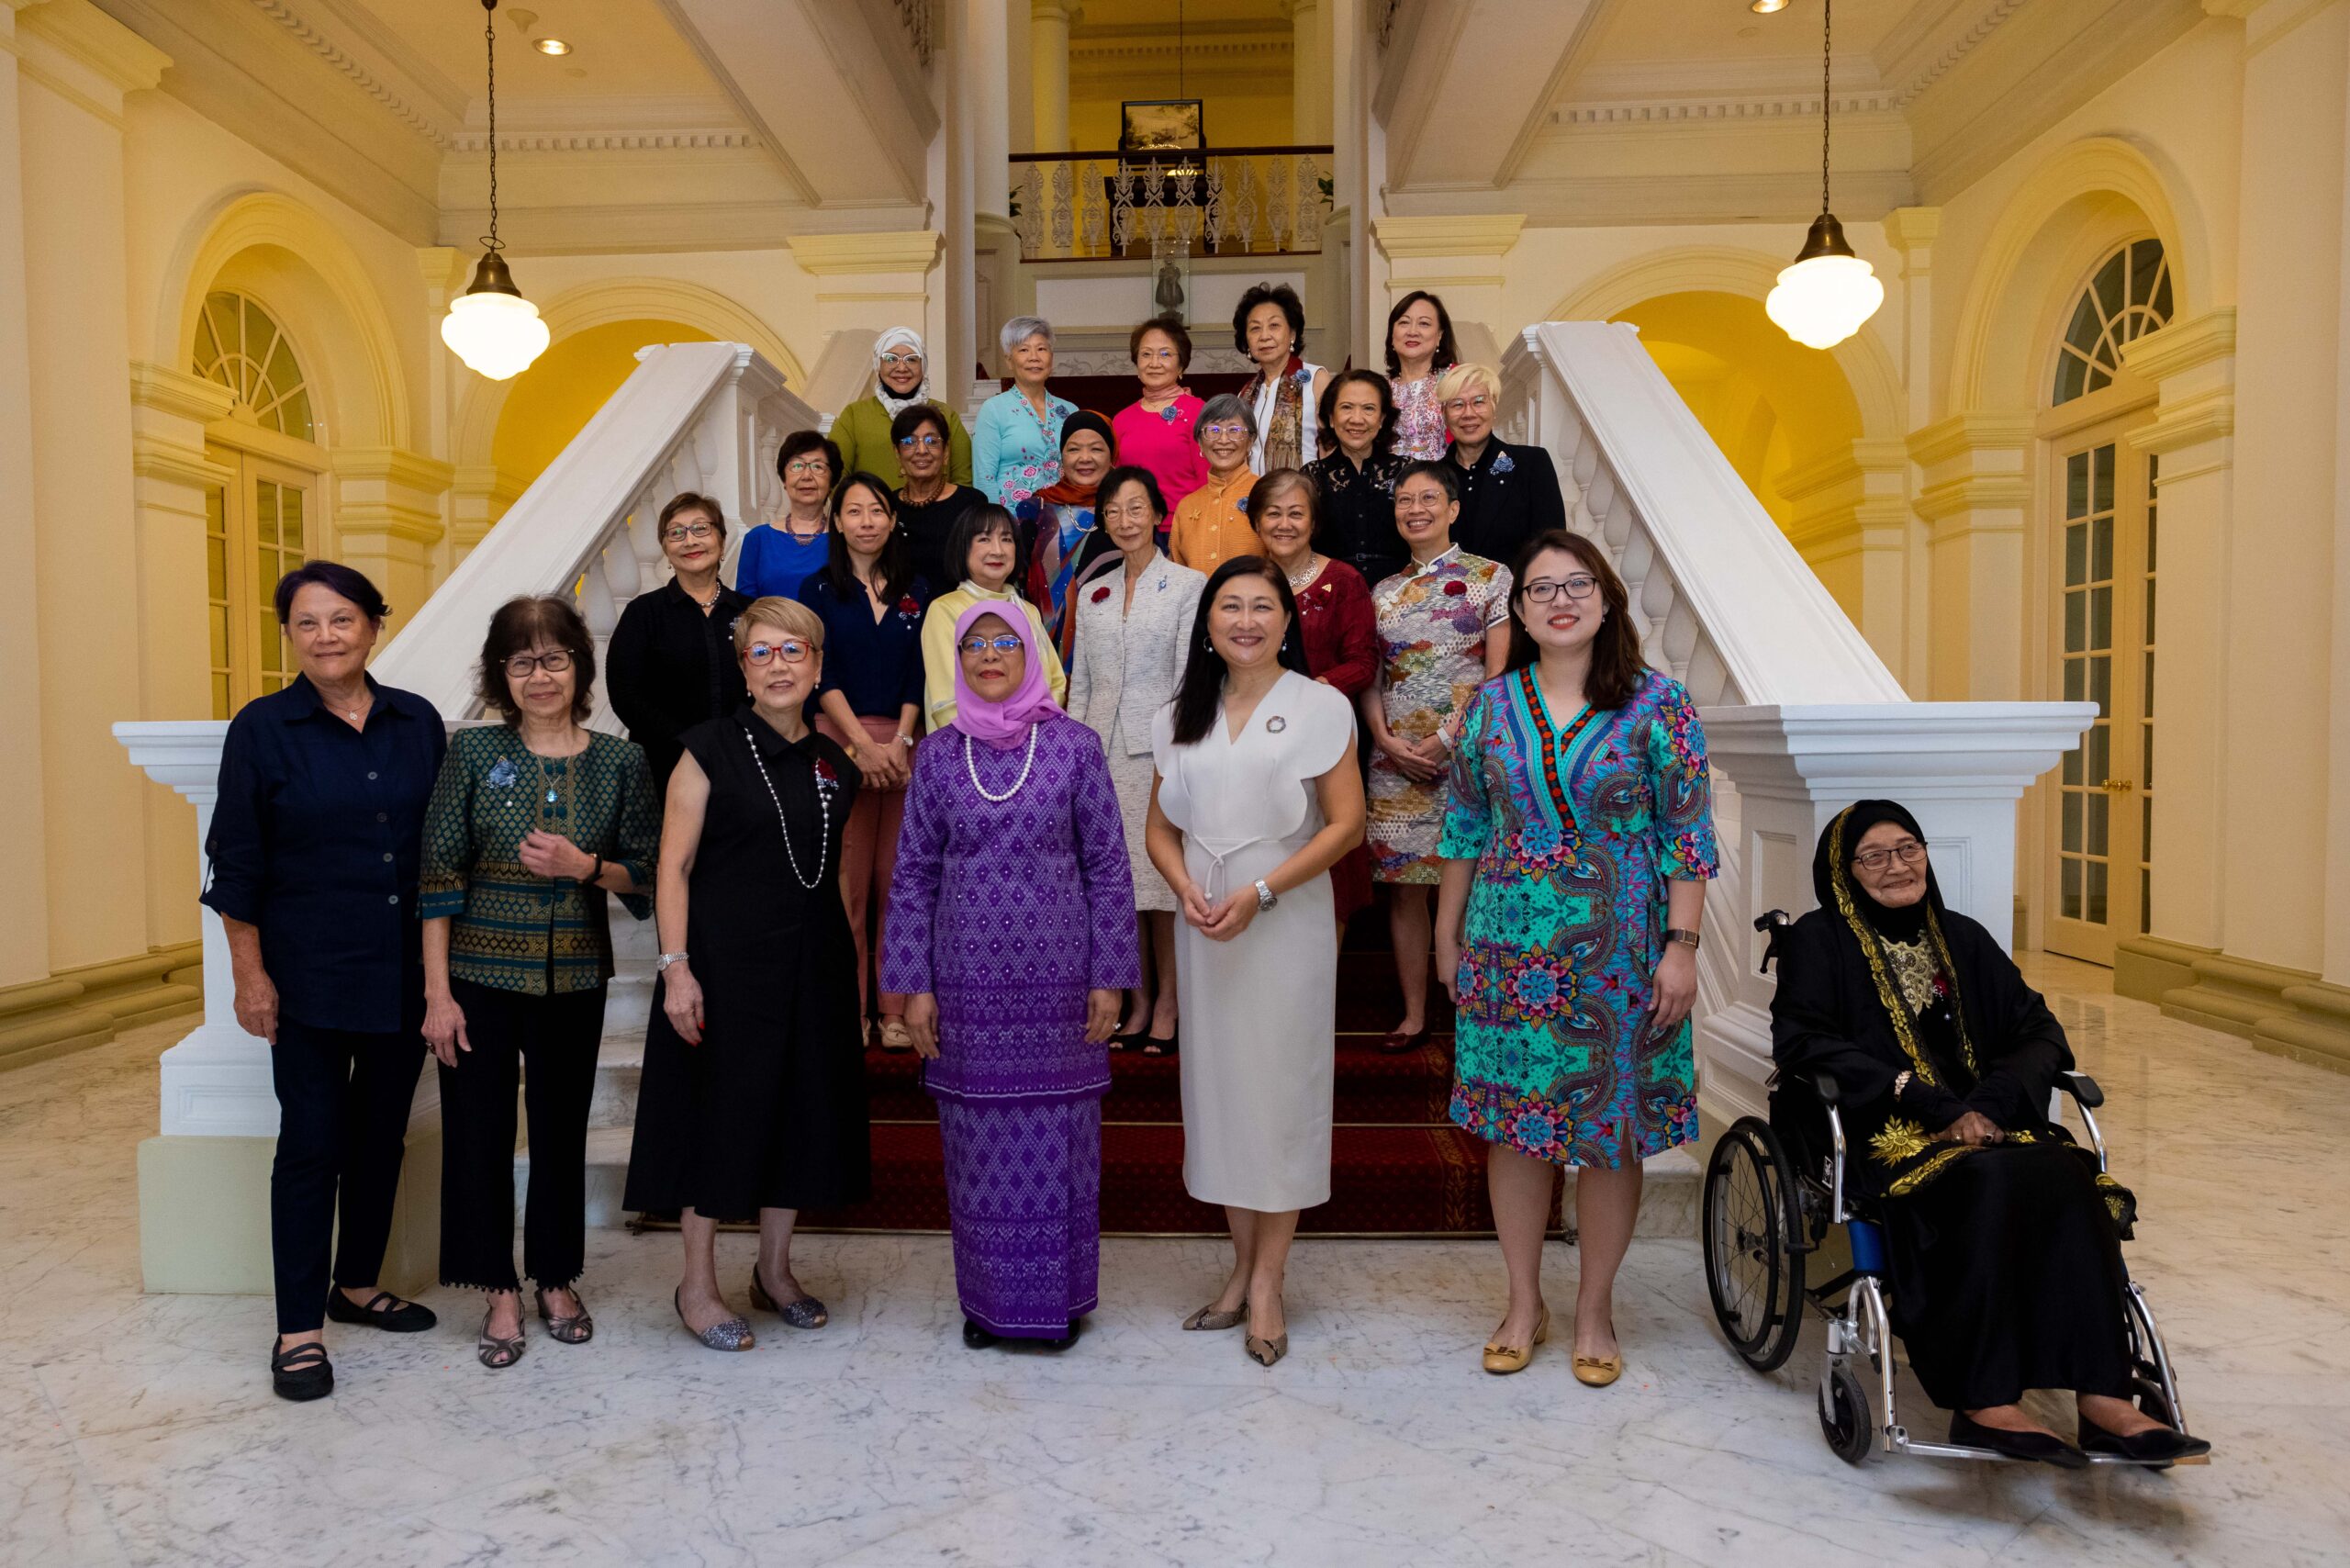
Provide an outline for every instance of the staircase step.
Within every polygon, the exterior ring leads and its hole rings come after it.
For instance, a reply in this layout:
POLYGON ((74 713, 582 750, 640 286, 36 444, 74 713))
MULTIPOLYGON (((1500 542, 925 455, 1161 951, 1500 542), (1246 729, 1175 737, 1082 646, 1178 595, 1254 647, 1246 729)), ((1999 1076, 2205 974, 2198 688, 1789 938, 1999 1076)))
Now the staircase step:
MULTIPOLYGON (((1491 1232, 1482 1147, 1467 1135, 1449 1126, 1337 1126, 1333 1137, 1333 1200, 1303 1215, 1300 1230, 1314 1234, 1472 1235, 1491 1232)), ((1180 1126, 1111 1123, 1104 1125, 1101 1221, 1105 1233, 1216 1236, 1225 1229, 1222 1210, 1192 1201, 1181 1183, 1181 1132, 1180 1126)), ((883 1122, 872 1128, 873 1197, 849 1210, 805 1213, 802 1222, 808 1228, 941 1231, 946 1228, 942 1153, 936 1124, 883 1122)), ((1649 1161, 1637 1231, 1640 1236, 1687 1238, 1696 1235, 1700 1170, 1690 1150, 1678 1149, 1649 1161)), ((632 1135, 626 1127, 592 1128, 588 1136, 587 1208, 590 1226, 615 1227, 628 1219, 621 1202, 632 1135)), ((518 1208, 527 1191, 528 1153, 516 1156, 518 1208)), ((1562 1201, 1565 1222, 1572 1224, 1574 1172, 1568 1171, 1562 1201)))

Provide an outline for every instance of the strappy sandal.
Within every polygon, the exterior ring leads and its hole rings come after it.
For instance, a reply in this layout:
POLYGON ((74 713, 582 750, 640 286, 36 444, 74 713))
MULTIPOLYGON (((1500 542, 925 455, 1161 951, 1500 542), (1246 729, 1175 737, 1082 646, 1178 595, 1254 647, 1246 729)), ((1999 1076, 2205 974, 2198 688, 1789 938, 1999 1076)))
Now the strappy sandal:
POLYGON ((326 1396, 332 1392, 334 1381, 331 1364, 323 1343, 312 1341, 277 1350, 274 1340, 270 1364, 274 1391, 278 1397, 294 1402, 306 1402, 326 1396))
POLYGON ((787 1325, 800 1329, 811 1330, 824 1327, 829 1321, 828 1310, 822 1301, 811 1294, 805 1294, 788 1304, 779 1305, 764 1286, 755 1262, 750 1287, 751 1301, 756 1309, 777 1313, 787 1325))
POLYGON ((1162 1039, 1146 1034, 1138 1037, 1139 1053, 1146 1057, 1156 1058, 1174 1057, 1179 1054, 1180 1041, 1180 1025, 1177 1033, 1162 1039))
POLYGON ((585 1307, 584 1300, 574 1287, 571 1292, 581 1309, 575 1315, 563 1316, 552 1316, 547 1304, 547 1292, 543 1286, 535 1289, 536 1314, 545 1325, 551 1338, 568 1344, 584 1344, 592 1338, 594 1330, 593 1319, 585 1307))
POLYGON ((491 1334, 488 1327, 492 1308, 486 1311, 482 1327, 477 1338, 477 1357, 483 1366, 491 1370, 501 1370, 510 1367, 521 1359, 525 1350, 525 1337, 519 1325, 517 1333, 511 1338, 501 1338, 491 1334))

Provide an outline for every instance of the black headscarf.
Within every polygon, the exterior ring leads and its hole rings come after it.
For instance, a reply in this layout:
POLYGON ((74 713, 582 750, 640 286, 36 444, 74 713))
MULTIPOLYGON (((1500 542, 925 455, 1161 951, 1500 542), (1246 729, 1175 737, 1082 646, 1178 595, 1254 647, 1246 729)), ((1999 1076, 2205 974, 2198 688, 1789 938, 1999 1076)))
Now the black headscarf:
POLYGON ((1822 834, 1816 850, 1814 870, 1815 895, 1822 908, 1859 915, 1882 937, 1901 942, 1914 941, 1927 927, 1929 913, 1947 910, 1929 859, 1925 898, 1898 909, 1877 902, 1851 873, 1851 865, 1862 837, 1876 825, 1889 822, 1906 830, 1922 845, 1927 841, 1916 819, 1905 807, 1887 800, 1865 800, 1854 802, 1837 816, 1822 834))

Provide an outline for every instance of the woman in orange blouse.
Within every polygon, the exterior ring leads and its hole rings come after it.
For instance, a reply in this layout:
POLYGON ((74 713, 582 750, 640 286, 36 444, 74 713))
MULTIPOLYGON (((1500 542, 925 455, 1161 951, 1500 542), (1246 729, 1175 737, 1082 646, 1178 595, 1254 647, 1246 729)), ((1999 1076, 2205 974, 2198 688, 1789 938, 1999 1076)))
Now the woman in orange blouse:
POLYGON ((1166 552, 1178 565, 1209 574, 1228 558, 1259 553, 1259 545, 1248 514, 1248 495, 1259 477, 1248 465, 1258 423, 1246 400, 1227 393, 1206 400, 1193 431, 1209 470, 1207 480, 1185 497, 1176 509, 1166 552))

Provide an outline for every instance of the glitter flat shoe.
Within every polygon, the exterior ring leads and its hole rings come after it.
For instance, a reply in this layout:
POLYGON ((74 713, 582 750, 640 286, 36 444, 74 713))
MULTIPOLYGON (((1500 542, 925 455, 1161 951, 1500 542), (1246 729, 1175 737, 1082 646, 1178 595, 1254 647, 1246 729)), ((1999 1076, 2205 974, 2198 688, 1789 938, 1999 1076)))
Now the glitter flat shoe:
POLYGON ((708 1349, 722 1351, 747 1351, 755 1347, 755 1338, 751 1325, 740 1316, 730 1317, 703 1331, 695 1331, 683 1314, 680 1291, 673 1292, 673 1306, 688 1333, 708 1349))
POLYGON ((811 1330, 823 1327, 829 1322, 828 1310, 821 1300, 807 1294, 789 1303, 779 1305, 764 1286, 755 1263, 751 1283, 751 1298, 755 1308, 776 1313, 791 1327, 811 1330))

